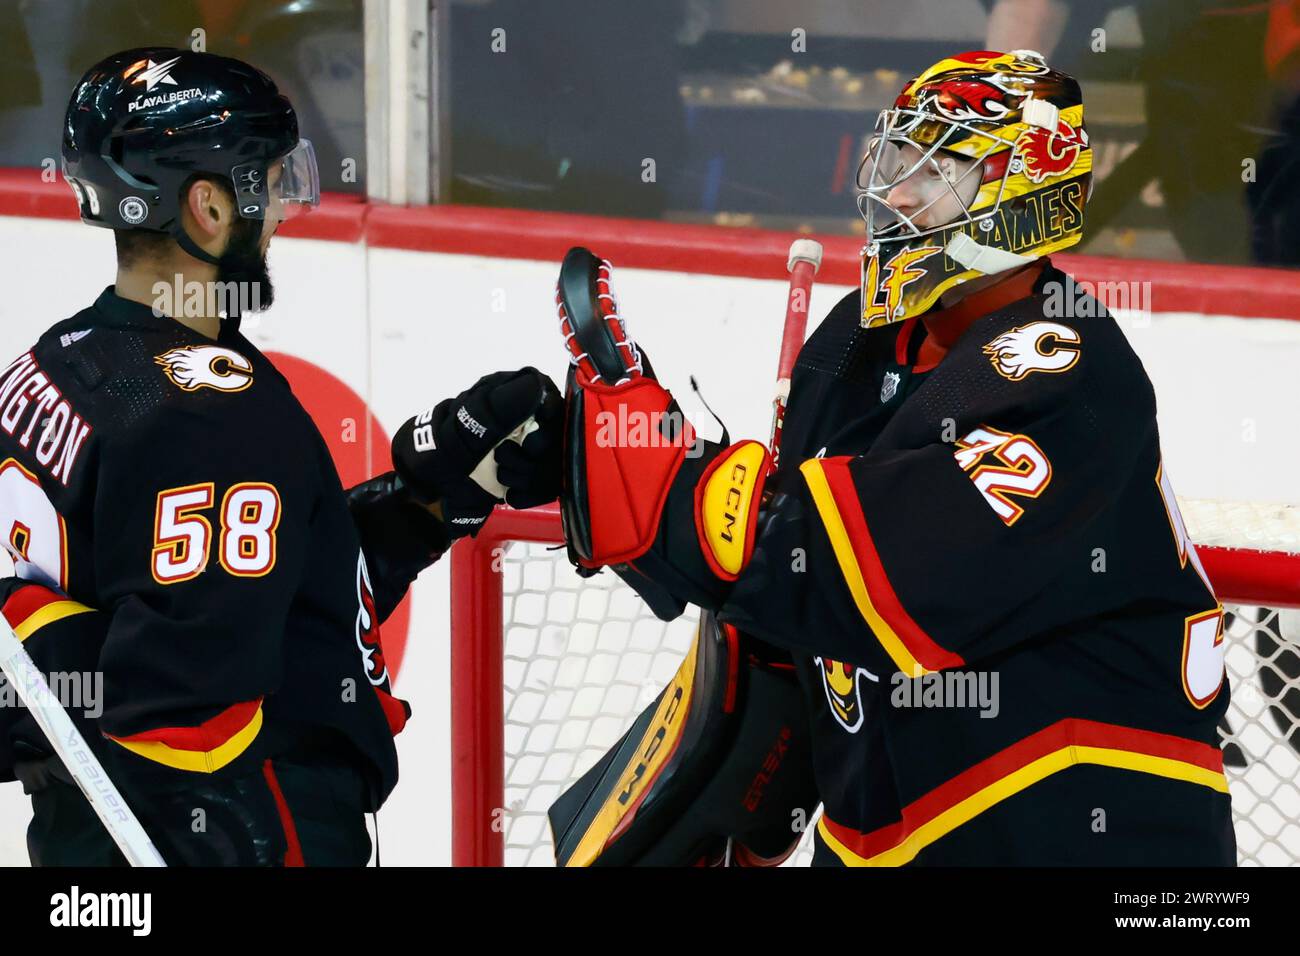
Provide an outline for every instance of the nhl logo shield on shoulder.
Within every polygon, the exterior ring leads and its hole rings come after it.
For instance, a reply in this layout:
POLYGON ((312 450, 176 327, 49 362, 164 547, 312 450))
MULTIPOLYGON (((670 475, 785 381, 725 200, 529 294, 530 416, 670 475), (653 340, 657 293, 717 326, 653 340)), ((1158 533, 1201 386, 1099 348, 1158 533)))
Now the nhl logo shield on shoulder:
POLYGON ((887 372, 884 376, 882 383, 880 395, 880 399, 882 403, 888 402, 893 398, 896 393, 901 380, 900 374, 895 372, 887 372))

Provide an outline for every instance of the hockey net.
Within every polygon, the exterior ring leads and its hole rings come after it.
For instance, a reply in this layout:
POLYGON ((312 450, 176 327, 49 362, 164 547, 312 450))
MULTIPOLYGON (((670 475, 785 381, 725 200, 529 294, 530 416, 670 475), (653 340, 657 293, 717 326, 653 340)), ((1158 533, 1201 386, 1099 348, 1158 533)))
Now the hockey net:
MULTIPOLYGON (((480 535, 453 548, 452 654, 453 690, 453 862, 458 865, 554 865, 546 809, 611 746, 671 678, 691 644, 697 619, 692 611, 672 622, 662 622, 611 572, 584 579, 574 573, 564 555, 558 511, 550 508, 519 512, 500 509, 480 535)), ((1220 728, 1231 794, 1240 862, 1244 865, 1295 865, 1300 863, 1300 609, 1300 507, 1183 500, 1180 504, 1190 534, 1225 607, 1226 668, 1231 685, 1231 706, 1220 728)), ((787 865, 808 863, 812 820, 803 841, 787 865)))

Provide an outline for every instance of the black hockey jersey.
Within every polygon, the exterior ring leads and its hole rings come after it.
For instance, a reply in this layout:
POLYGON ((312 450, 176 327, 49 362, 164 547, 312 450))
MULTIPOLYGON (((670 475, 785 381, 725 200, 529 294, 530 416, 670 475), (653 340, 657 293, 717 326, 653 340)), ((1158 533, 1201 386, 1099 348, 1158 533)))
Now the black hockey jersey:
POLYGON ((816 831, 818 864, 1234 864, 1230 805, 1216 730, 1230 693, 1223 677, 1222 612, 1185 531, 1160 456, 1153 389, 1116 322, 1047 263, 1020 297, 975 320, 932 369, 915 364, 927 327, 919 320, 867 330, 859 325, 857 292, 843 299, 805 344, 793 379, 775 497, 753 558, 722 608, 721 618, 776 644, 793 648, 811 714, 815 767, 825 814, 816 831))
POLYGON ((215 342, 140 304, 119 298, 110 287, 87 309, 48 330, 33 347, 0 370, 0 531, 22 577, 55 587, 109 617, 97 664, 104 677, 103 712, 98 724, 117 763, 174 782, 190 775, 238 769, 331 732, 350 742, 371 778, 376 809, 397 781, 394 734, 406 720, 405 705, 391 696, 375 604, 361 542, 325 442, 283 378, 263 355, 228 322, 215 342))

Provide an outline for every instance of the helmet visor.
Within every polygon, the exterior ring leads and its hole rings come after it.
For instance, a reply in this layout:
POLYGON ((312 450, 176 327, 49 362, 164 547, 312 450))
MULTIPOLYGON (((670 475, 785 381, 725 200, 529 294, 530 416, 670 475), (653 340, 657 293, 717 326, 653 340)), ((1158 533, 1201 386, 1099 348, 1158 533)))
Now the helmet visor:
POLYGON ((231 175, 236 188, 240 212, 243 217, 256 219, 271 218, 281 221, 289 219, 318 205, 320 197, 318 166, 313 146, 309 140, 300 139, 296 146, 285 155, 265 165, 247 164, 235 167, 231 175))

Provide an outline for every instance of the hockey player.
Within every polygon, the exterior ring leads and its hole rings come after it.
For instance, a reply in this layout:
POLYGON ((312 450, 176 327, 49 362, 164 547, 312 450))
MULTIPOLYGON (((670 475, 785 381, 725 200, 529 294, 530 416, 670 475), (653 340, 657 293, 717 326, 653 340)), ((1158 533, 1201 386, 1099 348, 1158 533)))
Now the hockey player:
POLYGON ((1046 258, 1080 240, 1093 163, 1078 84, 1029 51, 959 53, 928 68, 881 114, 858 177, 867 228, 861 291, 841 300, 803 347, 793 378, 778 469, 762 444, 697 441, 690 426, 660 428, 654 442, 613 440, 600 427, 677 411, 618 317, 606 264, 569 254, 557 297, 570 356, 564 512, 572 557, 584 572, 610 565, 667 618, 691 601, 707 609, 696 647, 671 685, 614 750, 551 808, 558 858, 564 863, 713 862, 725 837, 737 862, 775 863, 797 843, 799 824, 821 802, 814 862, 829 865, 1234 865, 1236 850, 1216 725, 1227 704, 1220 607, 1187 535, 1160 454, 1151 384, 1115 321, 1046 258), (802 696, 803 720, 784 712, 761 733, 746 733, 747 722, 788 705, 751 708, 743 697, 756 688, 773 699, 774 646, 790 651, 802 696))
MULTIPOLYGON (((237 60, 173 49, 138 49, 111 56, 88 71, 73 93, 63 133, 64 173, 78 199, 82 221, 116 231, 118 280, 76 316, 56 324, 0 374, 0 526, 19 575, 0 593, 7 619, 43 668, 103 673, 102 713, 87 728, 107 768, 168 864, 364 865, 372 849, 363 816, 378 809, 398 780, 394 738, 410 713, 393 695, 379 630, 416 575, 462 535, 475 534, 502 494, 523 507, 556 497, 559 391, 533 368, 493 375, 401 426, 392 445, 396 469, 345 493, 321 436, 283 378, 239 329, 239 315, 158 310, 155 285, 245 283, 263 307, 273 299, 264 255, 280 221, 318 202, 315 161, 289 103, 264 74, 237 60), (497 464, 495 483, 471 478, 487 458, 497 464), (531 420, 526 439, 494 448, 531 420)), ((32 723, 9 708, 0 713, 0 774, 21 778, 34 800, 29 846, 34 863, 116 863, 120 857, 32 723)))

